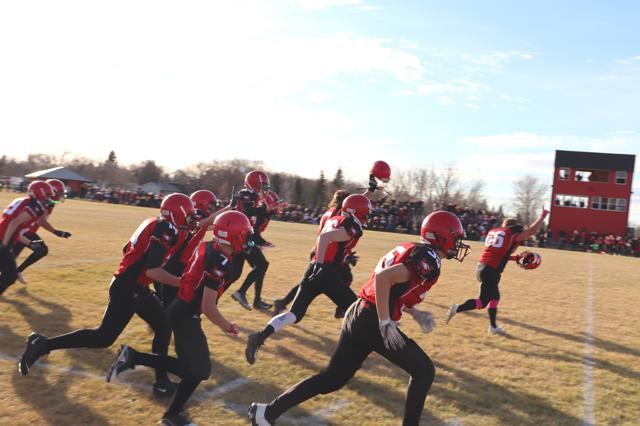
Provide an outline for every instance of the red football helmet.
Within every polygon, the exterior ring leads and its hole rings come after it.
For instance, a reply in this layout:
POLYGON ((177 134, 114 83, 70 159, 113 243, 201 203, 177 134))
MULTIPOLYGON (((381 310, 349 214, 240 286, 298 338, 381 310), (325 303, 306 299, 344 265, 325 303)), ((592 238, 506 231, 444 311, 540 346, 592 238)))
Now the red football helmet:
POLYGON ((255 170, 248 173, 245 177, 244 183, 246 187, 250 188, 257 193, 261 193, 264 191, 269 190, 270 183, 268 175, 264 171, 255 170))
POLYGON ((53 199, 54 195, 54 191, 52 187, 47 182, 43 181, 34 181, 29 184, 27 191, 28 195, 32 197, 41 202, 49 202, 53 199))
POLYGON ((172 193, 165 197, 162 202, 160 208, 161 216, 179 228, 189 227, 195 219, 195 213, 193 204, 190 198, 183 194, 179 193, 172 193))
POLYGON ((461 242, 464 235, 464 231, 461 223, 458 217, 452 213, 447 211, 434 211, 423 220, 420 234, 423 240, 429 243, 432 247, 442 250, 446 255, 446 259, 455 259, 462 262, 471 247, 461 242))
POLYGON ((268 209, 273 210, 277 210, 286 203, 280 198, 278 194, 271 190, 266 190, 263 194, 262 198, 265 205, 268 209))
POLYGON ((384 161, 379 160, 374 163, 370 171, 370 175, 384 182, 389 182, 391 175, 391 170, 389 164, 384 161))
POLYGON ((369 199, 363 195, 358 194, 354 194, 347 197, 343 202, 341 211, 349 214, 357 219, 361 223, 359 224, 364 224, 367 220, 372 207, 369 199))
POLYGON ((66 189, 64 184, 61 180, 55 179, 47 179, 46 182, 52 187, 54 194, 52 198, 53 200, 58 201, 62 198, 64 198, 65 193, 66 189))
POLYGON ((207 215, 211 215, 216 211, 217 203, 217 199, 214 193, 208 190, 198 190, 191 194, 190 198, 194 205, 194 207, 207 215))
POLYGON ((247 241, 252 229, 249 219, 243 213, 236 211, 227 211, 216 217, 213 223, 213 236, 221 243, 229 245, 234 253, 239 253, 247 247, 247 241))
POLYGON ((524 251, 519 254, 517 261, 518 265, 524 269, 530 270, 531 269, 535 269, 540 266, 541 262, 541 256, 536 253, 528 251, 524 251))

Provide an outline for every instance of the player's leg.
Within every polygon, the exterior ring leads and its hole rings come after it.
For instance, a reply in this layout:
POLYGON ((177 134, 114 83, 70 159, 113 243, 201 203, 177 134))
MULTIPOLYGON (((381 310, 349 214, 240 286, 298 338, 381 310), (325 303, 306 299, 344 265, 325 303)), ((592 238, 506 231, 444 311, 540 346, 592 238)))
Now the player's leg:
MULTIPOLYGON (((255 361, 255 355, 257 351, 272 334, 289 325, 299 322, 304 316, 308 307, 317 296, 321 293, 324 283, 315 281, 313 282, 303 279, 292 305, 291 309, 287 312, 274 316, 262 330, 249 336, 245 353, 247 361, 252 365, 255 361)), ((305 273, 306 278, 311 272, 312 264, 309 264, 305 273)))
MULTIPOLYGON (((152 343, 152 352, 161 355, 167 355, 171 336, 171 328, 164 308, 156 297, 152 295, 150 291, 146 290, 141 292, 140 297, 140 304, 136 312, 154 331, 154 337, 152 343)), ((166 369, 159 368, 155 370, 156 381, 153 386, 155 394, 160 396, 165 395, 172 394, 175 389, 175 385, 169 380, 166 369)))
POLYGON ((343 277, 342 272, 338 272, 333 275, 333 280, 328 282, 323 286, 324 292, 334 303, 336 305, 337 311, 345 312, 354 301, 356 301, 357 297, 353 291, 349 286, 345 285, 342 279, 343 277))
POLYGON ((66 334, 48 338, 37 333, 32 333, 27 339, 26 347, 19 361, 19 370, 23 376, 27 374, 31 366, 38 358, 55 350, 75 348, 105 348, 111 346, 132 318, 137 308, 137 294, 134 290, 137 284, 114 278, 109 290, 110 298, 99 327, 95 329, 81 329, 66 334))
MULTIPOLYGON (((229 282, 235 282, 241 276, 247 254, 243 252, 239 255, 235 257, 232 265, 233 269, 232 277, 229 277, 229 282)), ((242 287, 236 291, 231 295, 232 299, 236 301, 243 307, 248 310, 252 310, 251 303, 250 305, 246 297, 246 291, 242 291, 242 287)))
MULTIPOLYGON (((344 264, 341 269, 341 278, 342 284, 350 288, 353 280, 353 274, 352 276, 351 268, 349 264, 344 264)), ((346 310, 342 308, 336 304, 336 309, 334 314, 335 318, 340 318, 344 317, 344 314, 346 310)))
POLYGON ((445 324, 448 324, 457 313, 484 308, 490 302, 486 294, 486 289, 484 292, 484 283, 487 279, 487 267, 483 264, 478 264, 476 271, 476 278, 480 284, 480 294, 477 298, 467 299, 463 304, 451 304, 447 313, 445 314, 444 319, 445 324))
MULTIPOLYGON (((44 242, 35 249, 32 252, 18 267, 18 273, 22 273, 26 268, 32 265, 44 257, 48 255, 48 247, 44 242)), ((28 239, 32 241, 41 240, 40 236, 35 233, 31 234, 25 234, 24 236, 28 239)))
POLYGON ((285 297, 281 299, 276 299, 274 302, 274 315, 278 315, 278 314, 282 313, 293 300, 299 289, 300 283, 299 283, 292 287, 289 291, 285 297))
POLYGON ((253 306, 254 308, 263 309, 270 309, 272 306, 266 303, 261 300, 261 294, 264 278, 269 265, 269 263, 266 259, 262 251, 259 247, 253 247, 247 255, 247 260, 252 269, 246 278, 239 291, 240 292, 246 295, 248 288, 255 282, 255 294, 253 306))
POLYGON ((286 411, 319 394, 327 394, 342 388, 353 376, 360 367, 371 351, 366 339, 355 337, 362 333, 360 325, 354 323, 348 332, 343 326, 336 350, 326 370, 318 374, 303 380, 291 387, 268 404, 261 404, 253 403, 250 408, 249 416, 253 423, 263 419, 272 423, 286 411))
POLYGON ((0 254, 0 295, 2 295, 7 288, 15 282, 18 276, 18 273, 14 255, 10 250, 6 249, 0 254))

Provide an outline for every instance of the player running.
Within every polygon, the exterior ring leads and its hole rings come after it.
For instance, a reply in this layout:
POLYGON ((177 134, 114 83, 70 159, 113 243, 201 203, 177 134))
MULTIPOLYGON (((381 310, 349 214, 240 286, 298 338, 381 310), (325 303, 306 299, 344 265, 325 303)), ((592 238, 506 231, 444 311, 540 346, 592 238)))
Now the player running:
POLYGON ((346 310, 356 298, 350 287, 343 285, 342 281, 341 272, 347 254, 355 247, 363 232, 361 227, 366 221, 371 209, 370 200, 365 196, 356 194, 348 196, 344 201, 340 215, 329 219, 317 238, 312 260, 309 262, 290 310, 272 318, 262 331, 249 335, 245 354, 247 361, 251 364, 255 363, 256 352, 269 336, 288 325, 300 322, 304 316, 309 306, 318 295, 325 294, 338 306, 346 310))
MULTIPOLYGON (((139 226, 123 249, 124 255, 109 288, 109 301, 99 328, 77 330, 70 333, 49 338, 34 332, 27 337, 26 347, 18 363, 18 371, 26 376, 37 359, 55 350, 75 348, 106 348, 112 345, 136 313, 155 331, 151 350, 158 354, 167 354, 171 333, 165 311, 159 301, 148 288, 153 280, 174 286, 179 286, 180 278, 167 272, 162 266, 169 256, 171 247, 175 245, 179 231, 189 229, 194 221, 194 209, 191 200, 185 195, 176 193, 165 197, 161 204, 159 217, 148 218, 139 226)), ((175 389, 175 385, 168 378, 165 370, 156 369, 156 381, 153 386, 155 395, 168 395, 175 389)))
POLYGON ((447 325, 457 313, 488 307, 488 313, 490 324, 488 328, 488 333, 493 335, 497 334, 502 335, 506 334, 505 329, 497 325, 496 320, 500 294, 498 285, 503 271, 508 261, 512 260, 511 255, 522 242, 537 234, 548 214, 547 210, 543 208, 540 216, 526 229, 515 218, 508 218, 504 220, 501 227, 491 229, 487 234, 483 251, 476 269, 476 277, 480 284, 480 293, 477 298, 468 300, 461 304, 452 304, 444 317, 444 321, 447 325))
POLYGON ((253 304, 254 309, 269 310, 273 306, 263 301, 261 295, 263 283, 269 264, 263 253, 263 248, 274 246, 261 236, 268 224, 272 215, 272 211, 268 207, 263 200, 266 194, 270 193, 270 184, 268 175, 262 171, 255 170, 248 173, 245 177, 245 187, 238 192, 236 209, 246 215, 251 222, 253 230, 251 238, 254 244, 248 248, 239 259, 238 271, 241 275, 245 258, 253 270, 248 274, 240 288, 231 297, 247 310, 253 310, 246 297, 247 290, 254 284, 255 294, 253 304))
POLYGON ((356 301, 348 309, 343 322, 338 345, 325 371, 305 379, 291 387, 268 404, 252 403, 249 410, 249 417, 252 425, 270 425, 286 411, 319 394, 327 394, 342 388, 360 368, 371 352, 376 352, 408 373, 410 378, 405 405, 403 425, 418 425, 427 395, 435 376, 435 367, 428 355, 411 339, 400 330, 397 323, 401 318, 403 312, 409 312, 420 324, 423 332, 430 332, 436 324, 430 313, 417 310, 413 307, 422 301, 440 276, 441 258, 463 261, 470 247, 461 242, 463 230, 460 220, 450 212, 436 211, 427 216, 421 225, 421 242, 401 244, 380 259, 371 277, 361 290, 356 301))
MULTIPOLYGON (((18 272, 13 249, 20 236, 46 215, 47 209, 51 203, 54 195, 51 185, 43 181, 35 181, 30 183, 27 189, 28 196, 15 199, 3 212, 0 222, 0 295, 18 279, 18 272)), ((35 251, 41 250, 41 240, 27 242, 28 247, 35 251)))
POLYGON ((49 179, 45 181, 52 187, 53 193, 51 198, 52 202, 45 208, 45 212, 39 220, 33 223, 30 228, 26 229, 22 232, 13 246, 12 250, 16 258, 22 251, 26 247, 30 248, 33 252, 17 267, 18 273, 17 279, 24 284, 27 284, 22 275, 25 269, 44 257, 48 255, 48 247, 42 239, 37 233, 40 226, 60 238, 70 238, 72 233, 54 228, 49 221, 51 215, 56 204, 64 200, 66 188, 63 182, 57 179, 49 179), (31 246, 34 241, 39 241, 37 245, 31 246))
POLYGON ((236 337, 239 332, 238 326, 227 320, 218 309, 217 304, 219 299, 232 282, 228 280, 235 258, 246 246, 252 227, 247 217, 240 212, 230 211, 217 216, 213 223, 213 240, 201 243, 190 259, 180 283, 178 295, 168 309, 169 319, 174 332, 177 359, 165 354, 155 354, 141 353, 126 345, 122 346, 106 377, 108 381, 123 371, 142 365, 170 372, 182 378, 172 401, 162 419, 162 424, 170 426, 180 426, 192 424, 182 412, 185 404, 201 381, 208 379, 211 372, 211 365, 207 339, 201 327, 201 313, 229 336, 236 337))

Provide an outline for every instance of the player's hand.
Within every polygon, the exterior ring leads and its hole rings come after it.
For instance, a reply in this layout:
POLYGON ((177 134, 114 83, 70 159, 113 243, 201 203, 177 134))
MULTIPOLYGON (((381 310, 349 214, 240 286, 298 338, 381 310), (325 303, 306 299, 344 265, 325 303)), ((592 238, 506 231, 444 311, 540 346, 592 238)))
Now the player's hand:
POLYGON ((543 206, 541 214, 541 218, 544 219, 548 216, 549 212, 550 211, 546 210, 543 206))
POLYGON ((56 230, 52 233, 58 237, 64 238, 68 238, 71 237, 72 234, 66 231, 60 230, 56 230))
POLYGON ((345 259, 345 262, 350 265, 355 267, 359 259, 359 255, 358 257, 355 252, 351 252, 345 259))
POLYGON ((270 242, 265 240, 263 244, 261 246, 265 248, 275 248, 275 246, 274 244, 270 242))
POLYGON ((398 329, 396 322, 388 318, 379 321, 379 327, 383 342, 386 348, 390 350, 399 350, 403 348, 406 343, 403 336, 398 329))
POLYGON ((430 333, 436 326, 436 318, 431 312, 418 310, 418 309, 413 308, 406 310, 414 319, 420 326, 422 333, 430 333))
POLYGON ((240 330, 238 326, 234 323, 230 323, 229 326, 225 332, 229 337, 238 337, 240 330))
POLYGON ((376 192, 374 191, 378 188, 378 184, 376 178, 372 175, 370 175, 369 179, 368 190, 372 192, 376 192))
POLYGON ((308 280, 311 282, 318 280, 319 280, 323 277, 325 273, 323 264, 315 263, 314 264, 313 269, 309 275, 308 280))

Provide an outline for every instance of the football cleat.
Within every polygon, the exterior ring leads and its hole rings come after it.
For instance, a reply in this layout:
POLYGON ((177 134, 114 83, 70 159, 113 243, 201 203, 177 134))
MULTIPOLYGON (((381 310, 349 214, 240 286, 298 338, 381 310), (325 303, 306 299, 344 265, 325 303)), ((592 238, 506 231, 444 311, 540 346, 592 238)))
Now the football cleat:
POLYGON ((105 377, 107 382, 111 382, 112 379, 122 372, 126 370, 134 368, 133 357, 134 357, 132 349, 126 345, 121 345, 115 359, 112 363, 110 368, 105 377))
POLYGON ((177 389, 178 384, 172 381, 166 376, 156 381, 153 385, 153 392, 156 397, 164 398, 165 397, 172 397, 175 393, 177 389))
POLYGON ((252 310, 252 308, 247 299, 245 294, 239 291, 237 291, 232 294, 232 299, 236 300, 241 306, 250 311, 252 310))
POLYGON ((506 335, 506 330, 498 326, 494 327, 490 326, 488 328, 488 333, 492 335, 506 335))
POLYGON ((456 304, 451 304, 449 309, 448 311, 445 315, 443 319, 445 324, 448 324, 451 320, 457 313, 458 305, 456 304))
POLYGON ((162 418, 160 424, 164 426, 198 426, 189 420, 185 415, 181 413, 175 414, 171 414, 165 413, 162 418))
POLYGON ((275 316, 281 313, 287 309, 287 305, 285 301, 280 299, 276 299, 274 302, 274 307, 273 305, 274 311, 274 316, 275 316))
POLYGON ((32 365, 42 356, 48 354, 47 347, 47 337, 34 332, 27 337, 26 343, 26 347, 18 363, 18 369, 21 375, 27 375, 32 365))
POLYGON ((261 300, 257 300, 259 301, 254 301, 253 308, 261 310, 268 310, 272 308, 272 305, 261 300))
POLYGON ((253 402, 248 411, 248 417, 250 421, 252 426, 271 426, 272 424, 266 419, 265 415, 267 404, 261 403, 257 403, 253 402))
POLYGON ((264 339, 261 334, 258 332, 249 335, 245 352, 246 359, 249 364, 254 364, 256 359, 256 354, 258 350, 264 343, 264 339))

